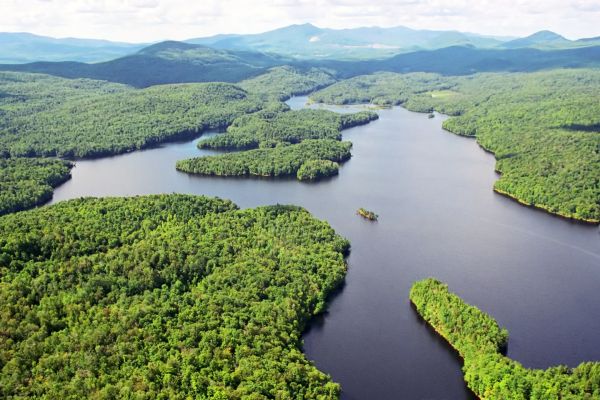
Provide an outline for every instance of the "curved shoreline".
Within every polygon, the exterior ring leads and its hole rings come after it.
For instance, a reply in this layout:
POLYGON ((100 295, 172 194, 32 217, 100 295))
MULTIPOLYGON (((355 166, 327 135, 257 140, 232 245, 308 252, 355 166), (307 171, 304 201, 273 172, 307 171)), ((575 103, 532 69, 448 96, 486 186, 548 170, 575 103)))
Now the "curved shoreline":
MULTIPOLYGON (((547 214, 566 220, 587 225, 596 225, 600 224, 600 220, 579 218, 577 217, 559 212, 550 211, 547 206, 542 205, 538 204, 534 204, 528 203, 509 193, 500 189, 494 187, 493 190, 495 193, 513 200, 526 207, 541 211, 547 214)), ((499 170, 495 172, 501 173, 499 170)))
MULTIPOLYGON (((566 214, 559 211, 556 212, 549 210, 549 207, 541 204, 531 204, 513 194, 497 189, 493 186, 493 191, 515 201, 524 206, 542 211, 549 215, 573 222, 581 223, 587 225, 600 225, 600 219, 589 219, 581 218, 566 214)), ((475 139, 478 146, 484 151, 494 156, 497 163, 499 161, 494 152, 481 144, 476 135, 466 135, 454 132, 443 126, 444 121, 443 120, 441 128, 445 131, 457 136, 475 139)), ((338 106, 365 105, 375 105, 371 103, 332 104, 320 102, 314 102, 311 104, 318 104, 338 106)), ((406 110, 423 114, 428 114, 430 113, 406 108, 401 102, 401 104, 389 106, 386 108, 392 108, 396 106, 402 107, 406 110)), ((446 114, 444 114, 436 110, 439 114, 450 118, 456 117, 446 114)), ((501 175, 503 173, 497 169, 494 171, 501 175)))

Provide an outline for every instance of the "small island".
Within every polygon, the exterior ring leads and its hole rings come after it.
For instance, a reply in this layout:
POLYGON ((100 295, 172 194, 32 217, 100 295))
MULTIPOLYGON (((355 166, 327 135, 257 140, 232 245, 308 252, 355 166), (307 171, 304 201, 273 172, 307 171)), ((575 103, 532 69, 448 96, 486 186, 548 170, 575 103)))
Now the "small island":
POLYGON ((378 219, 378 215, 371 211, 367 210, 363 208, 359 208, 357 211, 357 214, 364 218, 369 220, 372 221, 377 221, 378 219))

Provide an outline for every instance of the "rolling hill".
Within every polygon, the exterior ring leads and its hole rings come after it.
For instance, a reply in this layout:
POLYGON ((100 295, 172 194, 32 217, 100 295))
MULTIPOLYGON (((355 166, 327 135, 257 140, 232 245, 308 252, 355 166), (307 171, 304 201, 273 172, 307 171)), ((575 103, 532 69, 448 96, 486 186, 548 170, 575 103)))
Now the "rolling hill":
POLYGON ((261 74, 271 67, 284 64, 288 61, 281 57, 246 51, 233 51, 214 49, 204 46, 172 41, 166 41, 146 47, 136 53, 105 62, 92 64, 76 62, 42 62, 14 65, 8 64, 0 65, 0 70, 43 73, 68 78, 88 78, 128 84, 137 87, 145 87, 158 84, 189 82, 206 82, 213 81, 236 82, 261 74))

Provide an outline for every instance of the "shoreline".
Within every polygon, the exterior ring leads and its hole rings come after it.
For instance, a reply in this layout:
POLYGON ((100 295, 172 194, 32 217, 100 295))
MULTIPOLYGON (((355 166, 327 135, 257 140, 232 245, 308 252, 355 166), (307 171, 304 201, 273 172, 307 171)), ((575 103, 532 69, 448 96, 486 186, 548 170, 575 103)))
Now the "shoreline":
POLYGON ((424 318, 419 312, 415 303, 409 297, 409 300, 411 307, 416 314, 419 320, 426 324, 427 327, 434 331, 443 342, 456 354, 461 361, 461 371, 463 374, 463 380, 468 388, 475 397, 479 400, 487 400, 481 397, 480 397, 469 387, 468 383, 464 378, 464 373, 462 369, 465 363, 465 359, 458 349, 452 345, 446 337, 440 332, 438 328, 424 318))
MULTIPOLYGON (((550 211, 548 206, 537 204, 530 204, 510 193, 496 188, 494 182, 493 191, 503 196, 515 201, 521 205, 537 210, 542 211, 547 214, 565 220, 586 225, 600 225, 600 219, 589 219, 581 218, 558 211, 556 212, 550 211)), ((477 135, 466 135, 454 132, 444 127, 442 122, 441 128, 445 131, 457 136, 474 139, 480 149, 489 154, 493 155, 496 161, 498 161, 494 152, 481 144, 477 139, 477 135)), ((403 108, 408 111, 415 112, 421 114, 429 114, 429 112, 423 112, 411 110, 403 106, 403 104, 388 106, 387 108, 392 108, 398 106, 403 108)), ((349 104, 329 104, 334 106, 357 105, 374 105, 371 103, 353 103, 349 104)), ((449 118, 452 118, 453 116, 434 110, 440 114, 449 118)), ((502 175, 502 172, 497 169, 493 169, 497 174, 502 175)), ((315 104, 322 104, 326 105, 329 103, 313 102, 315 104)))
MULTIPOLYGON (((541 211, 549 215, 565 220, 584 225, 596 225, 600 224, 600 220, 579 218, 574 216, 559 212, 550 211, 547 206, 542 205, 538 204, 534 204, 528 203, 505 191, 494 187, 493 190, 497 194, 515 201, 524 206, 538 211, 541 211)), ((495 172, 502 173, 497 171, 495 172)))

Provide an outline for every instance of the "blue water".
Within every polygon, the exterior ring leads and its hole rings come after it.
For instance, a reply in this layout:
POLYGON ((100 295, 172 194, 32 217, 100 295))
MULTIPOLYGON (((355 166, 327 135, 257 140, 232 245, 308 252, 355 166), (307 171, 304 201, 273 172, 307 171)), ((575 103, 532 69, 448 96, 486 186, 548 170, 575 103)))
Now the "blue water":
MULTIPOLYGON (((353 141, 353 158, 342 166, 339 176, 317 183, 302 183, 292 179, 214 178, 193 176, 175 171, 174 164, 178 159, 215 153, 196 149, 195 140, 108 158, 76 162, 72 179, 57 189, 52 202, 83 196, 115 196, 172 192, 200 194, 229 198, 242 207, 291 202, 305 207, 319 218, 325 219, 353 244, 345 286, 332 299, 327 313, 316 320, 304 336, 306 356, 342 386, 344 399, 472 399, 462 380, 460 359, 417 318, 408 301, 409 288, 415 280, 433 276, 448 282, 453 291, 495 317, 510 333, 508 355, 531 367, 546 367, 561 363, 573 366, 584 360, 600 360, 600 235, 597 227, 577 224, 522 206, 491 191, 496 176, 493 156, 482 151, 472 139, 455 136, 441 129, 442 115, 429 120, 426 115, 395 108, 378 111, 381 119, 368 125, 344 131, 344 139, 353 141), (374 211, 381 217, 374 224, 354 215, 360 206, 374 211)), ((287 102, 294 108, 303 107, 307 98, 299 97, 287 102)), ((333 108, 341 112, 356 108, 333 108)))

